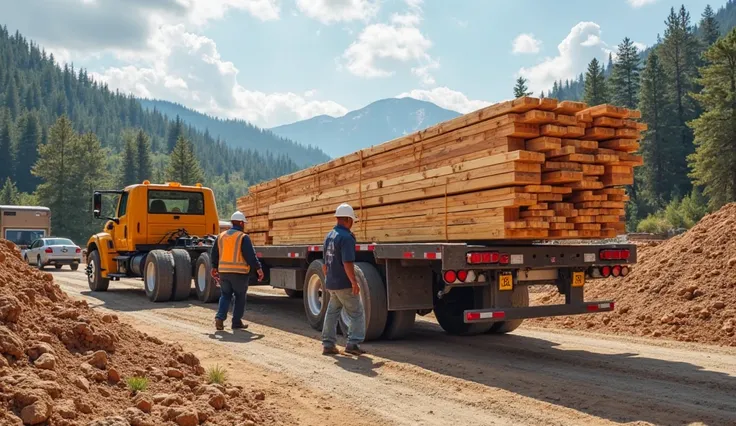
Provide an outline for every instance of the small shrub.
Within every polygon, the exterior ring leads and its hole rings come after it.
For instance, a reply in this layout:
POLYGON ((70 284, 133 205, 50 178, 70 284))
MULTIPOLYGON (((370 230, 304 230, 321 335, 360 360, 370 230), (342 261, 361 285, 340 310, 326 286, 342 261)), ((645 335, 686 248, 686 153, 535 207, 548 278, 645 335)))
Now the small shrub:
POLYGON ((130 377, 125 380, 128 386, 132 392, 142 392, 146 390, 148 386, 148 379, 144 377, 130 377))
POLYGON ((223 367, 216 365, 209 367, 206 371, 207 378, 210 384, 218 384, 223 385, 227 380, 227 370, 223 367))
POLYGON ((663 234, 668 232, 673 227, 668 221, 662 214, 656 214, 654 215, 650 215, 646 218, 639 222, 637 226, 637 232, 641 232, 657 234, 663 234))

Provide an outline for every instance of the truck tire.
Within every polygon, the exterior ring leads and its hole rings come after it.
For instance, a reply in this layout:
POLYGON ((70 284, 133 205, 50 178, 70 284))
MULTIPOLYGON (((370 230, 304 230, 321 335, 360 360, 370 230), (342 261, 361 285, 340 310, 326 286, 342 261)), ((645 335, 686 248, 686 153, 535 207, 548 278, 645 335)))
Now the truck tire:
POLYGON ((416 310, 404 310, 402 311, 392 311, 388 312, 388 316, 386 328, 382 337, 389 340, 397 340, 406 337, 412 330, 414 326, 416 317, 416 310))
POLYGON ((195 280, 195 287, 198 299, 205 303, 211 303, 220 299, 220 289, 211 275, 211 270, 212 268, 209 254, 205 252, 206 253, 201 253, 196 262, 195 271, 196 271, 195 280))
POLYGON ((302 298, 303 296, 303 291, 301 291, 290 289, 284 289, 284 290, 286 294, 289 298, 302 298))
POLYGON ((146 257, 144 275, 145 290, 148 297, 152 302, 161 302, 170 300, 173 292, 174 272, 174 261, 171 252, 160 250, 152 250, 146 257))
POLYGON ((309 266, 305 277, 303 301, 307 320, 311 327, 319 331, 323 329, 324 318, 329 300, 329 294, 324 287, 325 277, 322 270, 323 260, 314 260, 309 266))
MULTIPOLYGON (((523 318, 518 320, 512 320, 493 323, 491 328, 487 333, 496 334, 503 334, 511 332, 518 328, 523 322, 523 318)), ((517 286, 513 289, 512 300, 512 307, 529 307, 529 297, 528 286, 517 286)))
POLYGON ((174 288, 172 296, 172 300, 177 301, 187 300, 190 296, 192 283, 192 266, 190 254, 186 250, 178 249, 173 249, 171 252, 174 262, 174 288))
POLYGON ((73 271, 77 271, 79 267, 79 264, 78 263, 74 263, 70 265, 70 269, 73 271))
POLYGON ((88 280, 88 285, 91 291, 96 292, 103 292, 108 290, 110 279, 101 277, 101 269, 100 256, 98 250, 94 250, 89 253, 88 258, 87 274, 88 280))
POLYGON ((464 310, 469 309, 481 308, 475 305, 475 291, 473 287, 458 287, 454 288, 440 299, 435 296, 434 309, 435 317, 442 328, 449 334, 453 335, 468 336, 480 334, 489 331, 493 323, 474 323, 470 324, 464 322, 464 310))
POLYGON ((55 269, 58 270, 62 269, 62 266, 64 265, 57 264, 59 265, 54 265, 55 269))
POLYGON ((37 258, 37 263, 36 265, 39 270, 43 270, 45 266, 42 262, 40 255, 37 258))
MULTIPOLYGON (((365 336, 365 341, 375 340, 379 339, 384 333, 386 327, 388 315, 386 289, 383 280, 381 276, 372 264, 364 262, 355 262, 355 271, 360 290, 361 301, 364 309, 366 331, 365 336)), ((339 319, 340 328, 343 335, 347 336, 348 332, 347 321, 348 317, 343 311, 339 319)))

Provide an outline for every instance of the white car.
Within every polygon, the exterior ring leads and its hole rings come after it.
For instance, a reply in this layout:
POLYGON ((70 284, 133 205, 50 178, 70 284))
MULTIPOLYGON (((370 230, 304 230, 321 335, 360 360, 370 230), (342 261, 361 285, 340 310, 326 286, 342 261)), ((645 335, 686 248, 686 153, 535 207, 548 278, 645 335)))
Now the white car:
POLYGON ((42 270, 45 266, 52 265, 57 269, 61 269, 65 265, 69 265, 72 270, 76 271, 82 261, 82 251, 80 247, 73 243, 70 239, 64 238, 50 238, 41 238, 34 241, 25 252, 24 257, 26 262, 35 265, 42 270))

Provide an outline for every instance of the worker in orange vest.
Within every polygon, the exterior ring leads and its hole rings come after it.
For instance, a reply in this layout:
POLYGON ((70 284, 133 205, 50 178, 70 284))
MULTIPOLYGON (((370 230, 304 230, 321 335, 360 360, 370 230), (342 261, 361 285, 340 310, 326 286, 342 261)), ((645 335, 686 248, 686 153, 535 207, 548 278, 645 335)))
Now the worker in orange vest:
POLYGON ((251 269, 256 268, 259 282, 263 280, 264 274, 249 236, 244 231, 244 226, 247 220, 243 213, 236 211, 231 217, 232 227, 219 235, 216 239, 211 250, 212 276, 219 281, 221 292, 218 309, 215 319, 215 326, 217 330, 223 330, 232 297, 236 296, 233 310, 232 329, 245 329, 249 326, 241 321, 245 311, 246 299, 251 269))

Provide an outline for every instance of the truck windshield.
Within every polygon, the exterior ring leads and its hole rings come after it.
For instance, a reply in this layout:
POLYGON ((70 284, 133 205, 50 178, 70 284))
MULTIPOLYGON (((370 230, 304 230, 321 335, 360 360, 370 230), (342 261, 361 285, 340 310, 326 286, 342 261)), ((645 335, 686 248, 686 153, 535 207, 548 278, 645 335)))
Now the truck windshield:
POLYGON ((148 190, 148 212, 151 214, 170 214, 193 215, 204 215, 204 198, 202 192, 175 191, 167 190, 148 190))
POLYGON ((34 241, 45 236, 45 231, 41 230, 21 230, 7 229, 5 232, 5 239, 11 241, 19 246, 28 246, 34 241))

